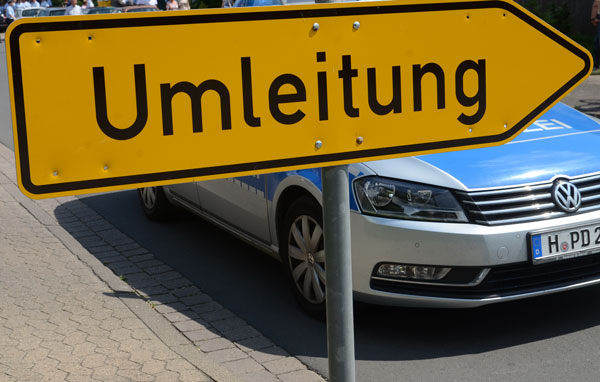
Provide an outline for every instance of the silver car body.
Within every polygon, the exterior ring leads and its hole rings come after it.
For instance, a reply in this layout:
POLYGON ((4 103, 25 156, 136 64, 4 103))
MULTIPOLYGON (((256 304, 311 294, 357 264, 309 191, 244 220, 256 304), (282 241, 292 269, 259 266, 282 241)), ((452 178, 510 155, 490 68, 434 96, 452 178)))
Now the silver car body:
MULTIPOLYGON (((593 251, 581 251, 544 264, 534 264, 532 260, 530 235, 551 230, 600 224, 600 134, 600 123, 560 103, 512 143, 500 147, 353 164, 349 166, 350 182, 372 176, 400 180, 450 189, 467 206, 474 204, 471 200, 486 199, 480 205, 493 204, 495 196, 488 200, 487 195, 509 195, 504 200, 531 199, 531 203, 515 208, 509 206, 495 218, 477 218, 482 215, 477 209, 467 212, 469 223, 455 223, 398 219, 363 213, 356 198, 356 189, 351 185, 352 263, 354 296, 356 300, 389 305, 431 307, 472 307, 562 291, 600 283, 600 265, 593 251), (450 282, 400 279, 376 276, 375 269, 382 262, 425 266, 450 267, 463 275, 450 282), (559 179, 578 184, 593 182, 598 178, 597 186, 587 186, 588 194, 582 191, 585 206, 575 213, 560 211, 549 201, 553 186, 559 179)), ((171 202, 185 207, 217 224, 264 251, 277 257, 279 244, 277 230, 281 220, 280 207, 289 202, 290 194, 301 192, 309 194, 321 204, 320 168, 183 184, 165 187, 167 197, 171 202)))

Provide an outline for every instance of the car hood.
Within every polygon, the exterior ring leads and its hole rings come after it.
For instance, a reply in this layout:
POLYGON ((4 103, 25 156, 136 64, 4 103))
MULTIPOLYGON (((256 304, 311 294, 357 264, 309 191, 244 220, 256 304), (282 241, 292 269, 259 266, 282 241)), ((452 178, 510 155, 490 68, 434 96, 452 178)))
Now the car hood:
POLYGON ((364 163, 379 175, 461 189, 479 189, 512 186, 547 181, 558 176, 573 177, 585 174, 600 172, 600 122, 563 104, 559 103, 513 140, 505 145, 493 147, 379 161, 364 163))

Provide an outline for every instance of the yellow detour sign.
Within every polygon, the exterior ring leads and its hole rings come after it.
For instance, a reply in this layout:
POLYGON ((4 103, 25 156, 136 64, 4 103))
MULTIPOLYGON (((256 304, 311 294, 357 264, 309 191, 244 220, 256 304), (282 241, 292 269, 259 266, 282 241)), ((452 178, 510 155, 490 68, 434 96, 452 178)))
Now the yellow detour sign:
POLYGON ((8 57, 17 162, 22 191, 32 197, 44 197, 231 176, 328 165, 495 145, 509 141, 584 79, 591 69, 589 53, 512 1, 488 1, 405 0, 397 1, 152 13, 141 15, 102 15, 20 19, 8 30, 8 57))

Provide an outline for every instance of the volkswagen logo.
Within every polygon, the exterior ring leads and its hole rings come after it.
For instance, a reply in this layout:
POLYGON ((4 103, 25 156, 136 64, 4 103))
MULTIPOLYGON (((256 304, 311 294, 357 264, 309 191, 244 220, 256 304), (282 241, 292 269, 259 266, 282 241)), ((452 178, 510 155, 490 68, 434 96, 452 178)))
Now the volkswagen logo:
POLYGON ((555 205, 565 212, 572 213, 576 212, 580 208, 582 201, 581 193, 576 186, 571 183, 567 181, 563 180, 556 182, 552 190, 552 197, 555 205))

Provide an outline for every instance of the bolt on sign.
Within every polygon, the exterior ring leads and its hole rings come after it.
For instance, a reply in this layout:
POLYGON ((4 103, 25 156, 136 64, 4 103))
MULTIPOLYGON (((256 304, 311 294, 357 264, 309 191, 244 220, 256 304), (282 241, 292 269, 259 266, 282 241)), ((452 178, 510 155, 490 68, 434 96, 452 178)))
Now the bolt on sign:
POLYGON ((483 1, 411 0, 404 1, 322 4, 129 15, 103 15, 21 19, 8 28, 7 49, 17 165, 21 190, 33 198, 73 194, 329 165, 502 144, 511 139, 589 75, 592 61, 588 52, 512 1, 483 1), (49 62, 61 71, 51 76, 39 68, 49 62))

